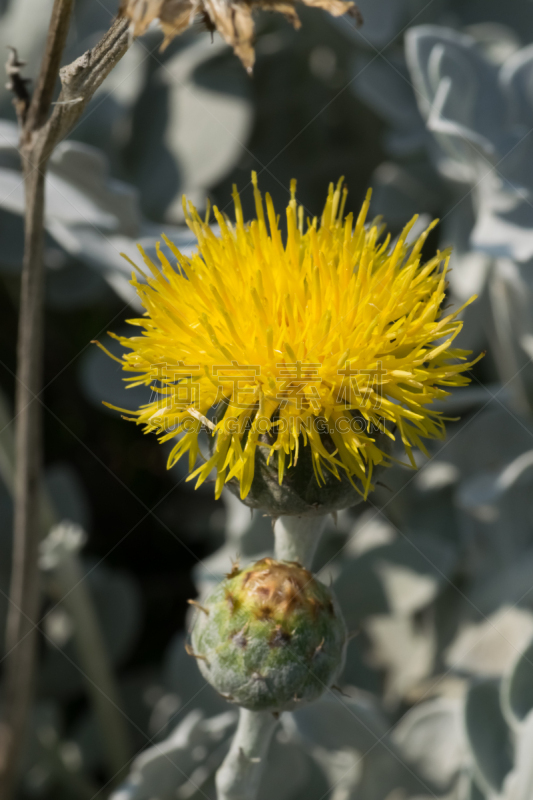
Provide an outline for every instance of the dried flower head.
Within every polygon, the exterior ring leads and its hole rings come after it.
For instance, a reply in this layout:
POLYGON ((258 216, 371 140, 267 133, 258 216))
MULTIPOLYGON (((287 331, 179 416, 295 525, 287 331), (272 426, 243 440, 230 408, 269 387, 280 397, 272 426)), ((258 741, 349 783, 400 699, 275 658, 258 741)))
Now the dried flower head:
POLYGON ((235 225, 214 208, 220 236, 184 201, 187 223, 198 239, 198 252, 189 259, 165 238, 178 263, 174 268, 158 246, 158 267, 141 251, 151 275, 132 280, 146 311, 144 317, 130 321, 141 330, 133 337, 116 337, 128 351, 120 361, 131 385, 152 386, 155 399, 134 412, 133 420, 159 435, 161 441, 176 440, 168 461, 169 469, 187 452, 191 471, 199 455, 198 435, 203 427, 211 432, 212 454, 189 477, 201 483, 215 470, 217 497, 226 482, 239 483, 242 499, 250 493, 259 458, 275 466, 280 487, 290 482, 303 460, 307 464, 315 486, 343 482, 366 497, 376 465, 389 463, 388 442, 399 437, 414 467, 413 446, 426 452, 422 438, 442 438, 445 432, 444 419, 430 404, 447 396, 446 388, 468 384, 469 352, 451 347, 462 326, 456 312, 443 315, 449 252, 439 252, 424 264, 420 253, 434 222, 412 245, 406 241, 416 217, 407 225, 393 246, 388 236, 381 242, 382 226, 375 222, 365 226, 370 198, 369 192, 354 226, 353 214, 343 215, 347 191, 331 185, 321 219, 304 220, 304 208, 297 205, 295 181, 286 214, 288 232, 284 243, 270 196, 266 195, 266 211, 253 174, 257 219, 245 224, 239 196, 234 188, 235 225))
MULTIPOLYGON (((282 13, 297 29, 301 26, 295 7, 295 0, 123 0, 118 14, 131 20, 135 37, 141 35, 153 20, 158 19, 165 36, 163 47, 193 23, 199 17, 211 31, 217 30, 250 72, 255 61, 253 12, 259 9, 282 13)), ((300 0, 307 6, 326 10, 334 16, 351 15, 360 24, 362 20, 356 5, 350 0, 300 0)))

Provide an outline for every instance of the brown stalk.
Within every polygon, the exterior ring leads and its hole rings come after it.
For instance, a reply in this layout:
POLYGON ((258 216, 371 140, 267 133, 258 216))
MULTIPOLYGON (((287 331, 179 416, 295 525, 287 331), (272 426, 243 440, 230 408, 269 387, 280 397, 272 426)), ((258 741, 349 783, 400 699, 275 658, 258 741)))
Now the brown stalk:
POLYGON ((3 718, 0 724, 0 798, 10 800, 15 789, 31 704, 35 665, 38 617, 40 602, 38 560, 38 550, 41 533, 40 510, 42 466, 42 425, 39 395, 42 387, 44 273, 43 268, 45 177, 48 161, 56 145, 67 135, 106 76, 126 51, 129 45, 128 22, 116 19, 98 44, 71 64, 59 69, 70 21, 73 0, 55 0, 42 65, 31 101, 20 70, 24 65, 13 50, 8 61, 7 69, 21 131, 20 146, 25 192, 25 231, 20 303, 17 356, 13 554, 4 666, 4 695, 3 718), (58 102, 51 106, 58 76, 63 84, 58 102))

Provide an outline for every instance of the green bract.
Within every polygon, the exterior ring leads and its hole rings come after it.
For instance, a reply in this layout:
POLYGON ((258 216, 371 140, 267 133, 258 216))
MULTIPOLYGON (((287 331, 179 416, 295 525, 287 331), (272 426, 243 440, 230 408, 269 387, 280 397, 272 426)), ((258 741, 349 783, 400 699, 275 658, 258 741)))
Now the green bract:
POLYGON ((237 567, 221 582, 198 612, 192 631, 192 651, 206 680, 227 699, 251 710, 277 711, 288 710, 318 698, 335 679, 342 666, 346 639, 346 627, 332 593, 299 564, 266 558, 241 570, 237 567))

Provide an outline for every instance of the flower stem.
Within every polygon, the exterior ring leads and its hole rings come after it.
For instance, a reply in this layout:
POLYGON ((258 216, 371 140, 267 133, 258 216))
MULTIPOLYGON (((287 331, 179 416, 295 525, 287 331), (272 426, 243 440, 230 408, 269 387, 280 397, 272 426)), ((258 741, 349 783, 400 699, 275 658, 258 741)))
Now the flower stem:
MULTIPOLYGON (((277 721, 274 715, 268 712, 256 712, 241 708, 238 726, 230 749, 216 776, 217 800, 255 800, 265 766, 270 741, 277 721)), ((325 526, 326 516, 311 517, 283 516, 276 521, 274 528, 276 559, 298 562, 307 568, 311 566, 318 542, 325 526)))
POLYGON ((307 517, 299 516, 281 516, 276 522, 274 528, 276 558, 285 561, 296 561, 310 570, 318 543, 326 524, 326 516, 307 517))
POLYGON ((37 623, 40 599, 37 555, 40 533, 41 461, 41 408, 37 398, 41 388, 43 300, 44 284, 42 265, 44 189, 44 173, 24 158, 23 165, 26 200, 24 257, 22 274, 17 363, 15 448, 16 458, 13 486, 14 496, 14 523, 12 565, 6 633, 6 648, 4 682, 5 706, 0 732, 0 797, 10 800, 14 791, 30 709, 37 643, 37 623))
POLYGON ((21 129, 20 146, 25 192, 25 229, 17 352, 14 499, 13 550, 6 642, 4 685, 4 712, 0 727, 0 797, 9 800, 14 794, 31 706, 37 648, 37 629, 40 598, 37 556, 41 533, 42 429, 40 392, 42 387, 44 278, 43 260, 44 228, 45 176, 48 160, 58 142, 66 136, 101 83, 129 46, 128 23, 123 20, 115 21, 99 43, 91 50, 60 71, 62 90, 58 102, 51 106, 73 7, 73 0, 54 0, 46 46, 41 68, 31 100, 24 86, 27 81, 20 75, 21 64, 15 50, 8 62, 10 84, 21 129))
POLYGON ((257 795, 261 778, 265 767, 268 748, 277 721, 273 714, 268 712, 254 712, 240 707, 239 723, 229 751, 216 776, 216 783, 218 800, 253 800, 257 795))

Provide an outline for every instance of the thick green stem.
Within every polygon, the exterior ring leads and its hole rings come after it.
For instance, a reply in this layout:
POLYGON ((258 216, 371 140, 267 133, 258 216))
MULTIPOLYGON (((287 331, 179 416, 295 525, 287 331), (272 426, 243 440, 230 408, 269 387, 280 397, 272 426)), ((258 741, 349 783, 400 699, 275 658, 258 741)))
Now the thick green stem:
POLYGON ((238 726, 230 749, 216 776, 217 800, 254 800, 257 795, 261 779, 266 763, 268 749, 277 721, 273 714, 266 712, 256 712, 241 708, 238 726))
POLYGON ((326 516, 307 517, 303 516, 281 516, 276 522, 274 527, 275 545, 275 555, 278 560, 295 561, 308 569, 311 568, 317 546, 326 524, 326 516))

